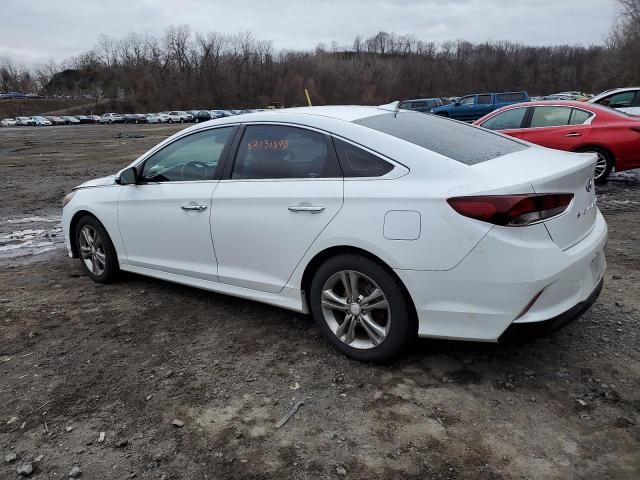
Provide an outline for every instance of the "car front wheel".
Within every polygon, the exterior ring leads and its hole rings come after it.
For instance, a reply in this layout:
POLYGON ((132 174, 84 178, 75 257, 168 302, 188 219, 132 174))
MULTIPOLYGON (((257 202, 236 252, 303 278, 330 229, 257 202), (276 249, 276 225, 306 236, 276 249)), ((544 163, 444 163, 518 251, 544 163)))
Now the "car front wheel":
POLYGON ((117 274, 119 269, 116 251, 110 238, 103 226, 95 217, 89 216, 85 216, 78 223, 76 229, 76 243, 81 261, 81 265, 84 271, 95 281, 101 283, 108 283, 114 280, 117 274))
POLYGON ((312 281, 310 295, 311 309, 318 328, 331 344, 351 358, 362 361, 382 362, 399 355, 416 335, 416 331, 406 299, 399 281, 378 263, 364 256, 348 254, 334 257, 326 261, 317 271, 312 281))

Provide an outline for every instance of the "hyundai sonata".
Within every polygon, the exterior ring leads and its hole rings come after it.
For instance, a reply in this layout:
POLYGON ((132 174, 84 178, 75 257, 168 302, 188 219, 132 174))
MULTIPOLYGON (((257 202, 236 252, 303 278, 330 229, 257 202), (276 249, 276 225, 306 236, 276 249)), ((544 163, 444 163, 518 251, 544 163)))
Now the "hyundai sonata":
POLYGON ((399 354, 415 336, 495 342, 521 330, 556 328, 575 318, 594 302, 602 286, 607 226, 597 207, 593 183, 596 155, 567 153, 539 147, 452 120, 386 107, 317 107, 259 112, 204 122, 181 131, 152 148, 115 175, 86 182, 64 197, 63 222, 69 256, 79 258, 83 269, 94 281, 109 282, 122 270, 254 300, 313 315, 320 331, 337 349, 358 360, 381 361, 399 354))

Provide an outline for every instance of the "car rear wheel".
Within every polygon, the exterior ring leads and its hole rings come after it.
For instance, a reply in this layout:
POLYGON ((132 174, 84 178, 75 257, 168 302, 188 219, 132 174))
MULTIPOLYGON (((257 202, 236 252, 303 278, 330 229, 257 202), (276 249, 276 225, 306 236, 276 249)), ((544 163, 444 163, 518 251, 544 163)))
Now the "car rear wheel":
POLYGON ((597 156, 597 161, 594 174, 594 180, 598 185, 606 182, 613 168, 614 164, 613 157, 608 151, 595 147, 588 147, 577 151, 584 153, 595 153, 597 156))
POLYGON ((95 281, 101 283, 109 283, 115 279, 119 270, 117 255, 109 236, 103 226, 95 217, 89 216, 84 216, 78 223, 76 229, 76 243, 81 261, 81 265, 84 271, 95 281))
POLYGON ((312 281, 310 292, 311 309, 318 328, 333 346, 350 357, 362 361, 382 362, 391 359, 401 353, 415 336, 415 330, 408 305, 398 280, 377 262, 362 256, 349 254, 333 257, 320 266, 312 281))

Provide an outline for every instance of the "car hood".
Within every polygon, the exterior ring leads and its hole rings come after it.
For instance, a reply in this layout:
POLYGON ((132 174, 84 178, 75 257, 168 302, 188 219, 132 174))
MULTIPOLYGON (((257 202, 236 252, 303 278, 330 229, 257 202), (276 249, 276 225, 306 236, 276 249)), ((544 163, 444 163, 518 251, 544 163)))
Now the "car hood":
POLYGON ((110 175, 108 176, 102 177, 90 180, 83 183, 75 187, 74 190, 76 189, 96 187, 106 186, 115 184, 115 175, 110 175))

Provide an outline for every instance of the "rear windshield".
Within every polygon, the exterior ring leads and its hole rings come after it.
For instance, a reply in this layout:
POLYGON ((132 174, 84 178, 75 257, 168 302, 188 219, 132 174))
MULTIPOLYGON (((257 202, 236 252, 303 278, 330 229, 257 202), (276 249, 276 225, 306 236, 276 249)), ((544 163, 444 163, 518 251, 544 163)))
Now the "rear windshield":
POLYGON ((353 122, 396 137, 468 165, 474 165, 504 155, 520 151, 529 148, 525 144, 476 127, 459 122, 428 115, 410 112, 400 112, 395 114, 389 113, 359 119, 353 122))

